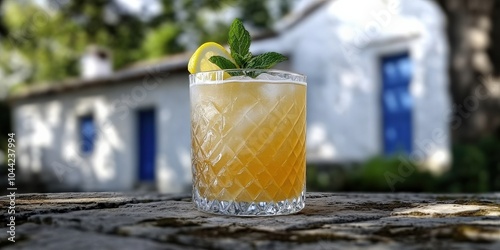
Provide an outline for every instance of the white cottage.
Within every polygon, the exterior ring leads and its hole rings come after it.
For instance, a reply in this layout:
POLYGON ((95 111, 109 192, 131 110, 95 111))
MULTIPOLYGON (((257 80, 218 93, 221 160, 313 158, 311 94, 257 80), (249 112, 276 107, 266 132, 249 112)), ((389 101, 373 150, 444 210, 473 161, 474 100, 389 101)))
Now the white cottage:
POLYGON ((85 79, 71 80, 42 89, 33 89, 29 92, 13 98, 13 118, 18 141, 18 164, 23 175, 41 173, 38 177, 56 189, 75 189, 88 191, 105 190, 129 190, 156 185, 157 190, 164 192, 179 192, 188 190, 191 182, 190 145, 190 128, 189 91, 186 66, 188 55, 180 55, 151 65, 145 66, 140 65, 111 74, 94 77, 87 75, 85 79))
POLYGON ((306 74, 308 78, 308 116, 307 151, 309 161, 329 162, 342 162, 361 161, 378 154, 390 155, 401 152, 409 154, 411 160, 425 163, 434 172, 442 172, 449 163, 450 138, 448 116, 451 112, 447 73, 448 47, 445 28, 446 22, 444 15, 435 2, 426 0, 371 0, 333 0, 329 1, 302 1, 310 3, 298 14, 284 20, 278 27, 278 35, 271 39, 255 43, 253 47, 254 52, 277 51, 291 55, 291 70, 306 74))
MULTIPOLYGON (((329 1, 310 1, 278 25, 276 34, 269 38, 255 42, 252 47, 253 54, 265 51, 278 51, 290 56, 291 60, 279 67, 308 75, 308 119, 307 146, 309 162, 335 163, 361 161, 380 154, 390 155, 400 152, 407 153, 411 160, 429 163, 430 168, 438 172, 449 162, 449 133, 447 116, 450 111, 447 71, 447 50, 444 15, 434 2, 423 0, 401 1, 393 0, 333 0, 329 1)), ((178 192, 188 190, 191 182, 189 96, 188 74, 185 69, 190 54, 183 54, 146 65, 142 64, 117 72, 71 80, 42 89, 33 89, 26 93, 12 98, 15 128, 18 139, 18 159, 22 174, 40 173, 39 177, 53 185, 83 190, 129 190, 153 183, 160 192, 178 192)))

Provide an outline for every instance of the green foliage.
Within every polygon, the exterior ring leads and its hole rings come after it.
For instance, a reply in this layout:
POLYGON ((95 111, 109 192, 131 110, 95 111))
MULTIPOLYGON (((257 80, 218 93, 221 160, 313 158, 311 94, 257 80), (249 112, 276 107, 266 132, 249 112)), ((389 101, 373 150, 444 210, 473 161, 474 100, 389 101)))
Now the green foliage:
MULTIPOLYGON (((8 140, 7 134, 13 132, 11 129, 10 124, 11 116, 10 112, 6 103, 0 101, 0 151, 7 153, 7 143, 8 145, 7 138, 8 140)), ((1 165, 5 163, 4 162, 0 162, 0 166, 3 166, 1 165)))
POLYGON ((245 20, 249 20, 249 22, 253 27, 264 29, 270 26, 272 20, 269 12, 265 5, 266 1, 256 0, 244 0, 240 1, 242 13, 242 18, 245 20))
MULTIPOLYGON (((207 41, 223 43, 228 40, 227 31, 229 25, 221 18, 214 20, 208 19, 206 13, 211 12, 222 14, 230 8, 240 9, 240 18, 246 23, 263 30, 268 29, 276 17, 272 18, 264 1, 227 0, 214 1, 180 0, 182 1, 159 0, 163 10, 158 15, 146 20, 140 16, 123 10, 118 2, 111 0, 81 1, 48 1, 50 7, 43 7, 32 0, 0 0, 1 13, 0 18, 0 35, 5 39, 0 39, 0 48, 2 52, 0 59, 0 66, 5 73, 16 74, 20 67, 12 67, 11 56, 17 54, 23 57, 23 69, 28 71, 20 81, 27 83, 54 82, 72 76, 78 75, 81 55, 89 45, 98 45, 111 49, 115 69, 145 58, 155 58, 182 51, 207 41), (116 18, 109 19, 110 14, 116 18)), ((290 0, 279 2, 280 15, 285 15, 283 11, 289 9, 290 0)))
POLYGON ((360 165, 347 167, 331 166, 325 166, 321 168, 314 166, 308 166, 307 183, 309 191, 344 191, 403 192, 470 193, 500 191, 500 139, 493 137, 485 137, 475 144, 457 144, 452 148, 453 162, 450 170, 440 176, 434 176, 426 172, 419 171, 417 166, 410 163, 403 157, 388 158, 376 157, 360 165))
POLYGON ((489 186, 488 173, 486 167, 486 157, 479 147, 470 145, 457 145, 453 147, 453 167, 443 176, 439 180, 439 189, 445 192, 486 192, 489 186))
POLYGON ((59 80, 78 73, 78 66, 81 55, 89 44, 97 44, 111 49, 113 53, 114 67, 121 67, 142 57, 137 51, 142 41, 144 24, 139 18, 127 13, 117 12, 119 22, 112 23, 105 20, 105 8, 111 8, 113 2, 104 0, 88 2, 82 1, 71 1, 52 8, 43 8, 30 1, 21 1, 17 2, 11 0, 3 3, 4 13, 2 20, 9 31, 9 36, 2 41, 7 53, 19 53, 25 58, 32 70, 31 74, 24 82, 35 82, 59 80))
POLYGON ((392 158, 377 157, 370 160, 365 163, 348 175, 347 180, 347 189, 360 191, 388 192, 393 191, 403 191, 420 192, 429 191, 433 188, 432 177, 430 174, 419 170, 417 166, 409 162, 408 160, 401 156, 392 158))
POLYGON ((483 139, 479 142, 479 146, 486 158, 486 166, 489 177, 489 190, 496 191, 500 191, 500 138, 492 136, 483 139))
POLYGON ((337 165, 334 166, 330 165, 307 165, 306 183, 307 187, 307 191, 327 192, 332 191, 341 191, 345 190, 347 177, 349 170, 348 168, 343 166, 337 165))
POLYGON ((476 144, 458 144, 453 147, 453 164, 452 169, 439 179, 439 189, 445 192, 477 192, 500 191, 500 139, 493 136, 489 136, 481 139, 476 144))
POLYGON ((181 29, 176 25, 172 23, 166 23, 155 29, 150 30, 143 41, 142 48, 147 58, 157 58, 166 55, 183 51, 183 46, 179 45, 176 39, 181 33, 181 29))

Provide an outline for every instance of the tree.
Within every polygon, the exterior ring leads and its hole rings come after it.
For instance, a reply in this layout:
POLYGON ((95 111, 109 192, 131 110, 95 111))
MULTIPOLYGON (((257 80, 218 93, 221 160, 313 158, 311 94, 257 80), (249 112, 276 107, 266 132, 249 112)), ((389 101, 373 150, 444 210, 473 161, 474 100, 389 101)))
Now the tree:
POLYGON ((455 107, 453 116, 460 118, 459 128, 453 130, 455 142, 468 141, 473 141, 482 136, 491 135, 496 131, 500 131, 500 101, 497 95, 491 90, 500 87, 500 48, 499 44, 500 38, 500 21, 498 17, 500 13, 500 1, 489 0, 479 1, 453 0, 435 0, 440 4, 446 15, 448 20, 447 32, 450 43, 450 90, 455 107), (479 89, 487 94, 481 98, 475 98, 479 89))
POLYGON ((271 1, 249 0, 210 0, 206 1, 188 0, 161 0, 164 12, 157 17, 152 22, 169 21, 174 22, 179 26, 181 31, 176 42, 182 47, 186 49, 193 50, 200 44, 207 41, 214 41, 220 43, 227 43, 227 31, 230 25, 233 20, 227 18, 232 12, 233 18, 241 18, 247 26, 250 26, 251 30, 258 32, 265 32, 272 29, 272 25, 290 10, 292 0, 277 0, 271 1))
POLYGON ((180 35, 181 31, 180 27, 171 22, 166 22, 157 28, 150 31, 146 36, 143 42, 142 47, 144 53, 147 58, 155 58, 174 53, 182 51, 183 47, 175 39, 180 35))
MULTIPOLYGON (((2 77, 1 86, 19 82, 30 84, 42 82, 57 82, 62 79, 78 75, 80 57, 88 46, 96 44, 111 49, 114 69, 145 58, 153 58, 196 48, 201 43, 209 40, 223 43, 227 42, 227 30, 232 20, 221 18, 228 13, 236 13, 234 17, 242 18, 245 22, 261 30, 270 29, 273 20, 268 6, 261 1, 229 0, 210 0, 206 1, 190 0, 159 0, 163 9, 158 15, 145 19, 135 13, 128 12, 115 0, 73 1, 48 0, 48 6, 41 5, 32 0, 0 0, 2 11, 0 25, 0 35, 7 39, 0 39, 0 77, 6 74, 15 75, 19 77, 2 77), (16 66, 11 62, 15 57, 22 66, 16 66)), ((287 7, 282 1, 279 6, 280 10, 287 7)))
POLYGON ((266 7, 266 2, 258 0, 249 0, 245 1, 240 1, 242 19, 247 21, 253 26, 257 28, 263 29, 267 29, 270 27, 272 20, 269 11, 266 7))
MULTIPOLYGON (((8 0, 3 2, 3 19, 8 31, 8 39, 2 39, 2 45, 10 55, 19 54, 24 58, 32 72, 23 82, 30 83, 45 81, 55 81, 78 74, 78 66, 80 57, 88 45, 96 44, 112 49, 114 66, 118 68, 141 58, 142 56, 139 49, 144 35, 144 23, 137 17, 121 10, 114 1, 97 0, 91 3, 82 1, 70 1, 59 5, 54 2, 48 7, 40 6, 30 1, 16 1, 8 0), (109 16, 115 16, 114 20, 110 20, 109 16)), ((4 69, 8 67, 10 57, 0 63, 4 69)))

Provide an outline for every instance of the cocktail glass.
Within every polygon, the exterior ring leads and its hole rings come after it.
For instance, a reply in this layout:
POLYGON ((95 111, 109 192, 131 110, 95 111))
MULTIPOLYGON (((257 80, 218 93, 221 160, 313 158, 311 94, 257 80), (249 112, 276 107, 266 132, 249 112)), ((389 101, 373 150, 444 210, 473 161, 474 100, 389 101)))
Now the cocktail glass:
POLYGON ((191 131, 192 147, 193 201, 200 211, 217 214, 245 216, 278 215, 296 213, 305 206, 306 134, 306 76, 278 70, 255 70, 239 69, 203 72, 190 75, 191 131))

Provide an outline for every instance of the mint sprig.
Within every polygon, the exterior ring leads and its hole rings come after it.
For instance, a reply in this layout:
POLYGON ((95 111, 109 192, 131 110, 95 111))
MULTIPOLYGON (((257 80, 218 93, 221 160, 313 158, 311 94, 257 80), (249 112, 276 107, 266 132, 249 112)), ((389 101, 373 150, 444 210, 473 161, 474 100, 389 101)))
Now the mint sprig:
POLYGON ((235 19, 230 27, 228 43, 230 47, 231 55, 236 64, 235 64, 226 58, 219 56, 213 56, 209 58, 209 61, 215 64, 222 69, 235 69, 239 68, 246 69, 268 69, 274 66, 278 63, 288 60, 288 58, 281 54, 274 52, 270 52, 255 56, 252 55, 249 50, 251 41, 250 33, 245 28, 241 20, 235 19))
POLYGON ((251 40, 250 34, 245 28, 243 24, 239 19, 235 19, 230 27, 228 41, 231 51, 231 55, 240 66, 244 66, 248 59, 252 57, 249 51, 251 40))

